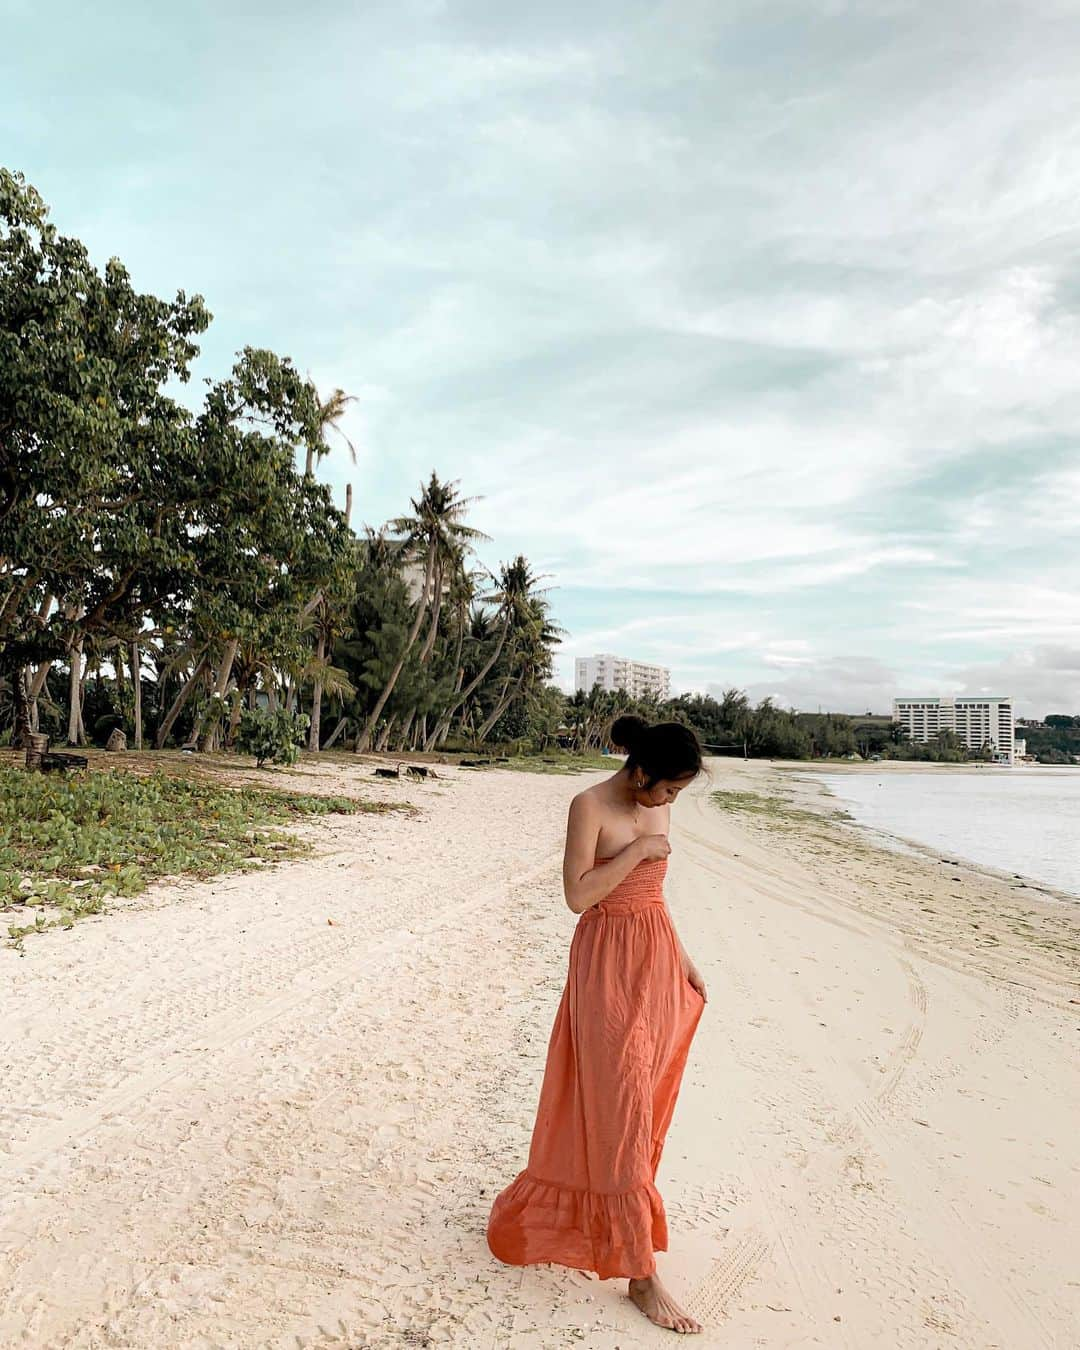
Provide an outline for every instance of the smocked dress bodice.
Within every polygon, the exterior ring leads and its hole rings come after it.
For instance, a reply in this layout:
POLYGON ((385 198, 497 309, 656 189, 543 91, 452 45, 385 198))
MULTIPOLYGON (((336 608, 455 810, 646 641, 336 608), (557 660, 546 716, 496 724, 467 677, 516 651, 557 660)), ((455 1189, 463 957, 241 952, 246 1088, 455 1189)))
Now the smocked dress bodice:
MULTIPOLYGON (((581 919, 586 920, 599 914, 612 916, 627 913, 634 913, 656 904, 664 905, 663 884, 667 869, 668 857, 657 859, 643 859, 601 900, 582 913, 581 919)), ((612 861, 612 857, 597 855, 594 861, 597 865, 612 861)))

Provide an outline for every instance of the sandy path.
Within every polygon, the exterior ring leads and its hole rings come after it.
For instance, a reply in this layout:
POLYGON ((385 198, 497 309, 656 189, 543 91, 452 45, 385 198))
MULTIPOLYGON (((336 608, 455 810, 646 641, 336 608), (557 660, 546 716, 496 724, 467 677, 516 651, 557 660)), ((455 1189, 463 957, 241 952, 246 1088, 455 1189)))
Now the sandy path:
MULTIPOLYGON (((307 826, 321 842, 318 858, 205 885, 164 886, 131 912, 26 941, 26 955, 0 954, 0 1346, 300 1346, 627 1347, 671 1344, 626 1304, 622 1285, 551 1267, 512 1271, 490 1257, 482 1236, 491 1197, 522 1166, 574 919, 562 900, 559 866, 567 800, 587 779, 452 771, 448 782, 379 788, 424 807, 415 817, 326 819, 307 826)), ((891 913, 895 863, 870 854, 863 877, 717 811, 700 785, 677 806, 667 892, 681 935, 706 975, 711 992, 657 1180, 668 1207, 673 1246, 660 1268, 710 1327, 697 1346, 1074 1347, 1080 1343, 1078 1250, 1078 1015, 1045 948, 1023 987, 934 934, 942 916, 891 913)), ((326 790, 357 789, 343 768, 325 771, 326 790)), ((714 765, 717 780, 751 777, 758 767, 714 765)))

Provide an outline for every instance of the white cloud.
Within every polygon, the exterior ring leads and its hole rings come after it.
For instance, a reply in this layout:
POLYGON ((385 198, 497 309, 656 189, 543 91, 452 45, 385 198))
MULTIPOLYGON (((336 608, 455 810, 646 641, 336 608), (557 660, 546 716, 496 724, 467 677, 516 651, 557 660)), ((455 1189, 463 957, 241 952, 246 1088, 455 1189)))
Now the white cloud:
POLYGON ((962 667, 953 672, 952 692, 959 694, 977 694, 994 693, 1008 695, 1015 699, 1017 715, 1040 718, 1050 713, 1080 714, 1080 641, 1072 646, 1043 645, 1017 651, 1000 661, 962 667))
POLYGON ((912 615, 921 641, 931 640, 954 651, 976 644, 993 643, 1005 649, 1033 644, 1080 644, 1080 597, 1074 574, 1053 584, 1052 580, 999 581, 981 575, 956 584, 946 580, 921 596, 900 598, 899 606, 912 615))
MULTIPOLYGON (((200 32, 200 61, 190 64, 190 18, 180 10, 115 29, 77 18, 61 35, 20 6, 16 33, 26 57, 6 94, 20 112, 9 154, 59 188, 57 224, 136 264, 141 285, 204 292, 216 317, 204 358, 216 374, 247 341, 289 351, 320 383, 359 395, 344 419, 361 464, 336 449, 320 470, 337 488, 354 481, 356 523, 400 513, 433 467, 478 501, 471 522, 495 537, 484 561, 522 552, 555 583, 555 618, 573 629, 566 649, 633 646, 700 687, 729 680, 816 702, 884 700, 892 681, 947 679, 951 670, 1001 670, 1039 690, 1037 666, 1080 642, 1074 530, 1080 499, 1080 269, 1074 253, 1080 190, 1080 108, 1073 97, 1080 14, 1068 1, 925 7, 904 1, 731 4, 681 0, 660 8, 454 5, 415 0, 328 15, 313 29, 301 15, 270 15, 256 27, 220 7, 200 32), (70 134, 42 140, 52 118, 70 134)), ((1046 665, 1068 691, 1067 667, 1046 665)))

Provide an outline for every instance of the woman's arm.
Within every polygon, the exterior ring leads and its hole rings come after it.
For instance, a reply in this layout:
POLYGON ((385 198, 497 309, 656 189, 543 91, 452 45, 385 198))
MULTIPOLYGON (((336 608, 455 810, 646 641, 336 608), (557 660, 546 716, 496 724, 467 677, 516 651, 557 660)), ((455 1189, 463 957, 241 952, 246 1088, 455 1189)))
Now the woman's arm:
POLYGON ((563 868, 564 897, 572 913, 581 914, 604 898, 630 873, 644 855, 641 840, 637 839, 626 846, 609 861, 600 866, 594 865, 600 828, 599 809, 586 791, 573 798, 569 806, 563 868))

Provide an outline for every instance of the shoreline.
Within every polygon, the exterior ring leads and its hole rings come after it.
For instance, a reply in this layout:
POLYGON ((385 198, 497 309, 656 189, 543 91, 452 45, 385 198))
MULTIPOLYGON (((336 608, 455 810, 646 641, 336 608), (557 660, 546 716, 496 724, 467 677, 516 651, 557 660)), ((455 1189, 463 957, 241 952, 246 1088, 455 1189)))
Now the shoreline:
MULTIPOLYGON (((851 816, 845 823, 852 830, 887 853, 906 853, 919 856, 935 863, 960 866, 986 875, 989 880, 1007 885, 1015 889, 1030 889, 1064 904, 1080 905, 1080 891, 1070 891, 1053 885, 1028 873, 1007 871, 981 861, 964 857, 951 858, 932 844, 882 828, 870 825, 851 816), (1012 885, 1018 878, 1022 883, 1022 888, 1012 885), (894 841, 901 847, 893 848, 890 841, 894 841)), ((785 761, 784 770, 795 780, 800 772, 809 775, 821 775, 834 772, 833 768, 788 769, 785 761)), ((827 784, 822 783, 817 786, 821 792, 846 812, 846 806, 827 784)), ((870 766, 849 766, 857 772, 870 773, 870 766)), ((953 767, 963 770, 971 767, 958 765, 953 767)))
POLYGON ((947 854, 913 841, 904 851, 888 848, 873 829, 851 818, 836 796, 799 761, 741 761, 728 778, 742 790, 786 800, 790 819, 742 812, 740 821, 759 839, 863 912, 870 910, 931 958, 933 945, 949 946, 952 963, 972 962, 987 978, 1006 979, 1030 989, 1038 998, 1048 998, 1047 980, 1055 987, 1049 1002, 1064 1008, 1070 996, 1080 995, 1080 907, 1075 896, 1030 879, 947 854), (928 933, 926 916, 931 914, 936 931, 928 933))

